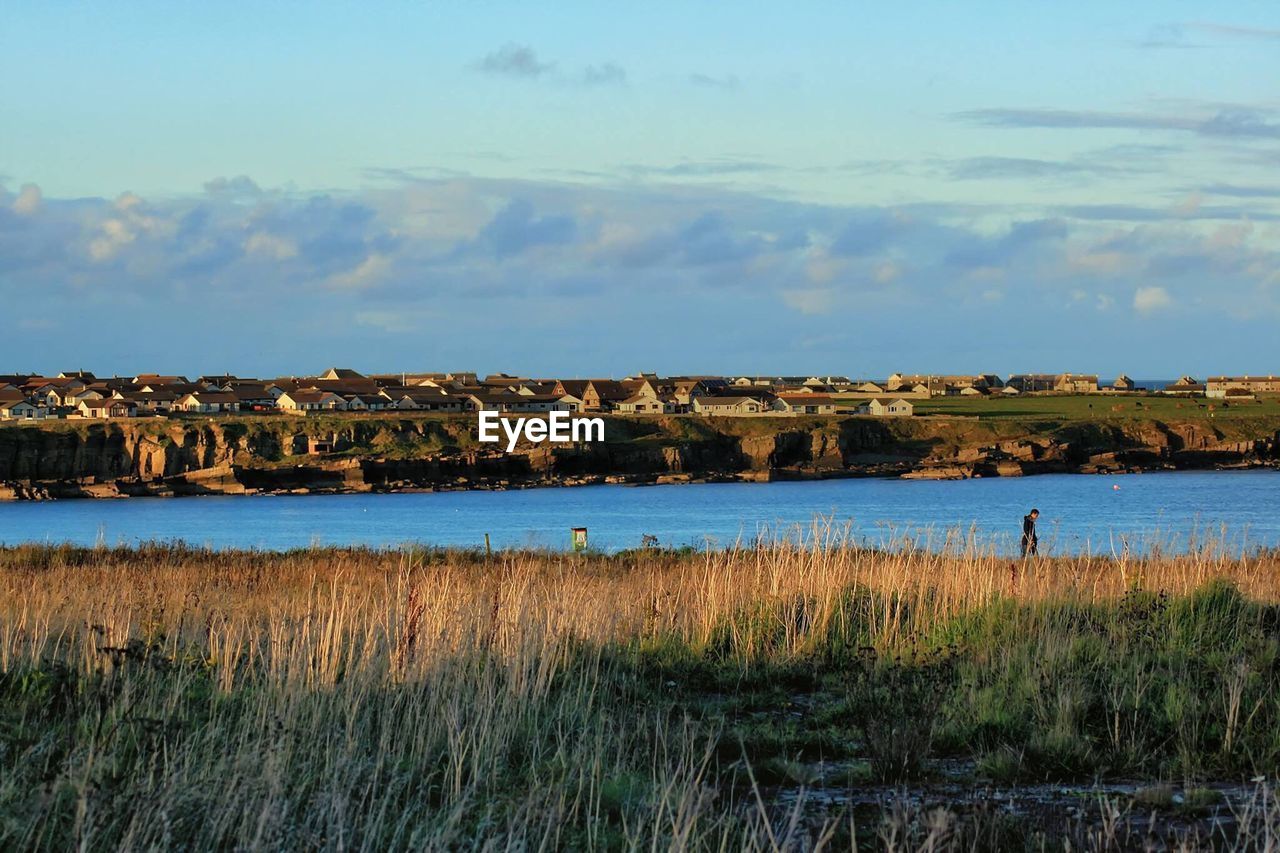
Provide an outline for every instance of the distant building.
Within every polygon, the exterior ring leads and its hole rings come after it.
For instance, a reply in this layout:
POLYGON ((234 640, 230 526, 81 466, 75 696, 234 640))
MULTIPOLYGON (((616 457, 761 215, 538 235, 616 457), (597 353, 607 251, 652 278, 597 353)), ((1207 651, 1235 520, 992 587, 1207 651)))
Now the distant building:
POLYGON ((190 393, 179 398, 173 406, 173 410, 194 413, 209 414, 240 411, 240 402, 235 394, 223 391, 203 391, 190 393))
POLYGON ((1245 375, 1236 377, 1224 376, 1209 377, 1206 381, 1205 396, 1212 398, 1225 398, 1231 390, 1241 390, 1252 394, 1265 393, 1280 393, 1280 378, 1273 376, 1262 377, 1245 375))
POLYGON ((1022 393, 1051 392, 1077 394, 1096 393, 1099 389, 1098 375, 1063 373, 1061 374, 1015 374, 1010 376, 1006 385, 1015 388, 1022 393))
POLYGON ((693 398, 691 405, 691 411, 697 414, 708 416, 739 416, 759 414, 767 409, 764 403, 760 400, 750 396, 700 396, 693 398))
POLYGON ((643 394, 637 394, 618 403, 615 408, 616 412, 630 414, 663 414, 668 410, 664 401, 655 396, 643 394))
POLYGON ((82 399, 77 405, 77 410, 83 417, 100 419, 133 417, 136 413, 136 405, 132 402, 127 400, 114 398, 82 399))
POLYGON ((332 367, 320 376, 319 379, 328 380, 341 380, 366 379, 363 375, 352 369, 332 367))
POLYGON ((340 396, 332 392, 315 389, 307 390, 286 391, 276 401, 277 407, 282 411, 294 413, 306 413, 322 411, 332 411, 345 409, 345 400, 340 396))
POLYGON ((777 410, 799 415, 831 415, 836 413, 836 403, 830 396, 810 393, 781 394, 777 397, 773 407, 777 410))
POLYGON ((993 389, 1003 387, 1004 383, 997 374, 958 375, 914 374, 895 373, 890 376, 887 383, 887 391, 902 391, 920 385, 928 386, 930 396, 956 396, 965 388, 993 389))
POLYGON ((1010 376, 1006 383, 1007 387, 1016 389, 1020 393, 1046 392, 1055 390, 1058 378, 1057 374, 1015 374, 1010 376))
POLYGON ((1197 396, 1204 395, 1206 391, 1206 385, 1197 381, 1195 378, 1183 375, 1177 382, 1165 386, 1160 392, 1164 394, 1179 396, 1197 396))
POLYGON ((1096 393, 1099 389, 1099 380, 1097 375, 1085 375, 1065 373, 1057 376, 1053 390, 1064 393, 1079 394, 1096 393))
POLYGON ((881 417, 901 416, 908 417, 914 415, 914 408, 912 403, 902 398, 885 397, 887 398, 873 398, 858 406, 857 414, 881 417))
POLYGON ((1112 388, 1117 391, 1133 391, 1137 388, 1135 382, 1126 375, 1122 374, 1112 383, 1112 388))

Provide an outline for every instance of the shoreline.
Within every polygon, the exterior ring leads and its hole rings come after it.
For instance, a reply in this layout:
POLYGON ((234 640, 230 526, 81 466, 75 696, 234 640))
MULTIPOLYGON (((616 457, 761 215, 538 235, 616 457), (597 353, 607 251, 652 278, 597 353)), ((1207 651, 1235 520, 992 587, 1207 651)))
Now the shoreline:
POLYGON ((1280 417, 1264 416, 1180 421, 1105 419, 1091 421, 823 418, 769 422, 748 419, 614 418, 608 421, 610 440, 561 446, 523 442, 506 454, 477 444, 465 418, 439 417, 318 420, 305 422, 108 423, 55 428, 0 428, 0 500, 90 499, 211 495, 373 493, 568 487, 582 485, 797 481, 874 477, 938 480, 1030 476, 1047 473, 1107 474, 1150 471, 1235 469, 1280 466, 1280 417))
POLYGON ((141 483, 124 478, 91 483, 0 484, 0 504, 74 500, 165 499, 201 497, 277 497, 370 494, 421 494, 463 492, 492 492, 591 487, 613 485, 639 488, 668 485, 699 485, 725 483, 762 484, 785 482, 818 482, 852 479, 959 481, 978 479, 1004 479, 1050 475, 1097 476, 1190 472, 1280 470, 1280 461, 1254 460, 1228 464, 1182 465, 1133 465, 1112 467, 1047 465, 1024 468, 1016 473, 993 471, 958 473, 949 467, 886 466, 877 469, 808 471, 791 469, 760 471, 714 472, 670 474, 603 474, 575 477, 503 479, 381 487, 359 485, 291 488, 233 488, 222 490, 205 485, 193 489, 189 483, 141 483), (896 467, 903 470, 883 470, 896 467))

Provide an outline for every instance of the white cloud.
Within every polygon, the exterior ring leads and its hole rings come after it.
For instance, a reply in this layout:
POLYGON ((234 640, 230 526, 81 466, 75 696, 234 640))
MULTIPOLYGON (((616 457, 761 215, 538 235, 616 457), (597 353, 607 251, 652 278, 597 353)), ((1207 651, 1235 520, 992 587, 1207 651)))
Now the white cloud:
POLYGON ((288 260, 294 258, 298 255, 298 247, 294 241, 264 232, 255 232, 245 241, 244 248, 246 254, 260 256, 279 261, 288 260))
POLYGON ((1172 299, 1165 288, 1157 286, 1140 287, 1135 293, 1133 303, 1135 310, 1144 314, 1170 307, 1172 303, 1172 299))
POLYGON ((390 268, 391 264, 391 259, 384 255, 375 253, 370 255, 353 268, 345 272, 333 275, 329 278, 328 283, 334 288, 346 290, 358 290, 367 288, 377 283, 390 268))
POLYGON ((24 184, 10 208, 19 215, 31 215, 39 210, 42 200, 42 192, 39 186, 35 184, 24 184))
POLYGON ((818 315, 828 313, 834 305, 834 291, 829 288, 812 288, 814 289, 784 290, 781 295, 784 302, 787 306, 805 315, 818 315))
POLYGON ((104 220, 100 227, 101 235, 90 242, 88 250, 92 259, 96 261, 106 261, 114 257, 121 248, 133 242, 136 236, 123 220, 116 218, 104 220))

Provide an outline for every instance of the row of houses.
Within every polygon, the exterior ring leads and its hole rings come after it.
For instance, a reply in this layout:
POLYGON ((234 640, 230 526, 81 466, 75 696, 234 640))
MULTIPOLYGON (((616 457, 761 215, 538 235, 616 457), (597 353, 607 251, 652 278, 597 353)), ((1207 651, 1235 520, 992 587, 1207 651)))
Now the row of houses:
MULTIPOLYGON (((262 379, 223 375, 201 376, 193 380, 178 375, 144 374, 132 377, 99 378, 87 371, 64 372, 52 377, 16 374, 0 376, 0 417, 29 420, 58 417, 99 419, 194 414, 198 415, 273 412, 303 415, 331 412, 417 411, 456 413, 484 410, 515 413, 564 412, 614 412, 626 414, 767 415, 831 415, 838 411, 832 392, 851 385, 845 377, 744 377, 635 375, 624 379, 536 379, 499 373, 481 378, 473 373, 437 373, 365 375, 349 369, 333 368, 318 376, 262 379)), ((883 416, 912 414, 910 404, 899 398, 872 398, 861 403, 862 413, 883 416)))
POLYGON ((1096 374, 1061 373, 1057 374, 1012 374, 1006 380, 995 374, 952 375, 912 374, 894 373, 884 384, 883 391, 929 397, 944 396, 1007 396, 1035 393, 1079 394, 1132 392, 1138 389, 1135 382, 1126 375, 1120 375, 1111 385, 1103 385, 1096 374))
MULTIPOLYGON (((945 375, 895 373, 883 381, 852 380, 844 376, 671 376, 641 373, 621 379, 539 379, 499 373, 483 377, 469 372, 365 375, 349 369, 333 368, 318 376, 263 379, 226 375, 186 376, 157 374, 103 378, 86 371, 71 371, 52 376, 25 374, 0 375, 0 418, 30 420, 49 418, 109 418, 278 412, 301 415, 328 412, 416 411, 458 413, 485 409, 506 412, 611 412, 640 415, 689 414, 711 416, 870 414, 883 417, 914 414, 913 401, 942 396, 1007 396, 1044 393, 1072 394, 1127 393, 1142 390, 1126 375, 1103 387, 1095 374, 1011 374, 1006 380, 995 374, 945 375)), ((1161 390, 1165 394, 1236 399, 1280 391, 1280 377, 1212 376, 1203 383, 1187 375, 1161 390)))

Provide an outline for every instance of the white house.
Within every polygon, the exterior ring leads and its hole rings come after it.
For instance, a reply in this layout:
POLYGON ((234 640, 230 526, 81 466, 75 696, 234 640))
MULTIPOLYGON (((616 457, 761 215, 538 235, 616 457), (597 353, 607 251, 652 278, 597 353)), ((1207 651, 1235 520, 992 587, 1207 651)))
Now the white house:
POLYGON ((581 399, 568 394, 547 393, 549 394, 538 394, 516 395, 508 404, 506 411, 519 412, 549 412, 553 411, 574 412, 581 411, 583 403, 581 399))
POLYGON ((174 410, 178 411, 207 414, 239 411, 240 403, 237 395, 224 391, 200 391, 186 394, 180 397, 173 406, 174 410))
POLYGON ((661 399, 645 394, 637 394, 616 404, 615 410, 620 413, 635 414, 663 414, 668 408, 661 399))
POLYGON ((47 414, 47 409, 32 403, 24 398, 0 400, 0 418, 27 420, 36 420, 43 419, 47 414))
POLYGON ((136 414, 136 405, 132 401, 116 398, 102 398, 96 399, 81 399, 77 404, 77 410, 83 417, 100 419, 132 417, 136 414))
POLYGON ((297 390, 284 393, 276 400, 277 407, 283 411, 295 413, 342 410, 346 409, 346 401, 339 395, 328 391, 312 390, 297 390))
POLYGON ((829 415, 837 413, 835 400, 828 396, 810 393, 779 395, 773 405, 774 411, 781 411, 799 415, 829 415))
POLYGON ((913 404, 903 398, 873 398, 858 406, 857 413, 861 415, 868 415, 880 417, 899 416, 912 416, 914 409, 913 404))
POLYGON ((437 391, 417 390, 412 388, 400 393, 394 394, 395 400, 392 405, 395 409, 413 411, 462 412, 464 407, 463 400, 437 391))
POLYGON ((721 397, 716 396, 708 397, 693 397, 691 410, 695 413, 707 416, 731 416, 754 415, 766 411, 767 407, 760 401, 754 398, 745 396, 721 397))

